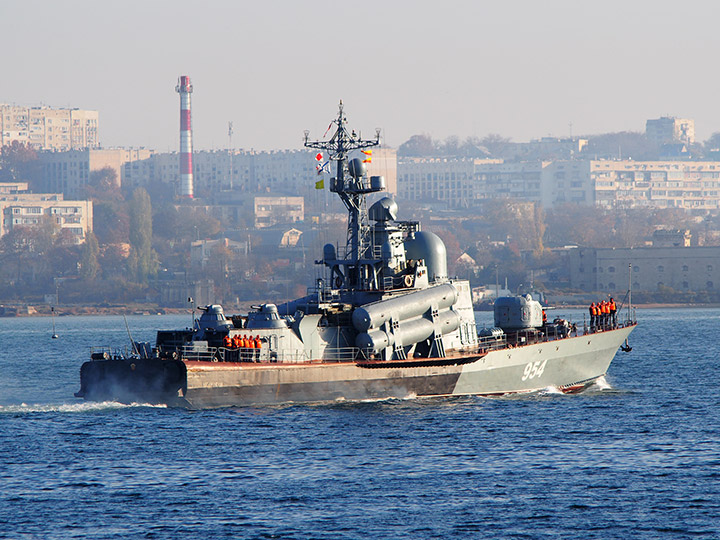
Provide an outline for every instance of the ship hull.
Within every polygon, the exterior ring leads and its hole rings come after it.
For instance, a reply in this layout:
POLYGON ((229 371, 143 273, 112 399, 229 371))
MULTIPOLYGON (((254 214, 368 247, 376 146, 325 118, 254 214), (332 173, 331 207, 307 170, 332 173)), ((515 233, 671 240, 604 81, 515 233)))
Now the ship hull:
MULTIPOLYGON (((177 367, 169 370, 173 380, 136 381, 120 376, 114 378, 111 388, 102 380, 84 381, 82 397, 89 399, 142 400, 193 409, 272 404, 352 401, 439 396, 480 395, 500 395, 528 392, 554 387, 567 392, 578 391, 605 374, 619 347, 628 337, 634 326, 609 331, 491 351, 482 354, 436 359, 358 363, 354 362, 284 364, 205 362, 175 360, 177 367), (124 388, 118 381, 128 381, 124 388)), ((154 366, 135 370, 163 376, 164 371, 154 366)), ((165 360, 151 359, 146 362, 169 362, 165 360)), ((104 373, 112 370, 95 370, 104 373)))

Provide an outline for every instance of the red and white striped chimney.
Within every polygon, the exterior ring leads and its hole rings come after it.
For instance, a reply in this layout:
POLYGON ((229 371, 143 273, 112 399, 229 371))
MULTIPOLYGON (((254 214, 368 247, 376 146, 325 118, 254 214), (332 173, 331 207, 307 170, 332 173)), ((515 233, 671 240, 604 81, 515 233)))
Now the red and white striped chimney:
POLYGON ((180 197, 189 198, 193 198, 193 179, 192 156, 191 104, 191 95, 193 89, 189 76, 181 76, 176 87, 176 92, 180 93, 180 192, 179 190, 180 197))

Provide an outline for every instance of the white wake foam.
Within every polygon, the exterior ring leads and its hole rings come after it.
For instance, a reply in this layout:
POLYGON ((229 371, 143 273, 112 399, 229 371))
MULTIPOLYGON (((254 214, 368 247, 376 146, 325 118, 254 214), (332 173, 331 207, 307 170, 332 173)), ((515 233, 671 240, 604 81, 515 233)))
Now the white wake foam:
POLYGON ((88 402, 72 403, 50 404, 30 404, 22 403, 18 405, 10 405, 4 406, 0 405, 0 414, 16 414, 39 413, 80 413, 119 409, 138 407, 166 408, 166 405, 156 405, 144 403, 137 403, 125 404, 117 402, 107 401, 105 402, 88 402))
POLYGON ((612 387, 608 381, 606 380, 605 376, 600 377, 594 381, 594 386, 599 390, 605 390, 612 389, 612 387))

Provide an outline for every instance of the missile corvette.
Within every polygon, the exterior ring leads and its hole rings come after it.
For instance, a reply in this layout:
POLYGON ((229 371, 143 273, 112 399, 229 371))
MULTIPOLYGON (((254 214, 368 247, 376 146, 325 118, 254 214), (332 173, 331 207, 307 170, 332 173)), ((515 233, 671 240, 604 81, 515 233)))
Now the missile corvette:
POLYGON ((347 240, 344 246, 325 244, 317 278, 305 297, 283 303, 258 305, 245 315, 226 317, 221 305, 206 305, 190 329, 159 331, 155 345, 134 342, 131 354, 98 348, 81 367, 79 397, 94 401, 147 402, 194 409, 269 404, 350 401, 460 395, 501 395, 536 391, 552 386, 564 392, 578 392, 605 374, 618 349, 629 350, 628 337, 636 324, 631 308, 623 321, 610 316, 591 326, 559 320, 545 323, 541 305, 528 295, 498 299, 495 303, 494 327, 477 331, 469 281, 448 277, 445 246, 438 236, 422 229, 419 222, 398 220, 398 206, 392 198, 379 195, 386 188, 383 176, 368 176, 363 160, 380 141, 379 131, 374 139, 364 139, 347 129, 341 101, 330 140, 313 142, 305 135, 305 147, 317 149, 334 171, 328 188, 341 199, 348 211, 347 240), (368 195, 379 197, 368 208, 368 195))

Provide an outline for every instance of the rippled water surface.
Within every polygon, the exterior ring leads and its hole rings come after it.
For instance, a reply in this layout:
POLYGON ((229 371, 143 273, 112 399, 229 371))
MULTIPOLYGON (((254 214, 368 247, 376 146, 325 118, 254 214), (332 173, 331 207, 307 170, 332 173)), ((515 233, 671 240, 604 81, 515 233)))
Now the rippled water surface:
MULTIPOLYGON (((632 353, 618 353, 604 383, 580 395, 562 396, 552 390, 519 398, 459 398, 232 409, 193 412, 149 406, 87 403, 72 397, 79 387, 79 369, 93 345, 124 345, 129 341, 122 317, 57 317, 58 340, 51 340, 51 320, 44 318, 0 319, 0 538, 40 539, 91 538, 233 538, 284 539, 567 538, 720 538, 720 393, 718 389, 720 311, 708 309, 640 310, 640 325, 631 337, 632 353)), ((187 326, 190 316, 128 317, 133 339, 153 341, 156 329, 187 326)), ((561 312, 581 321, 581 312, 561 312)))

